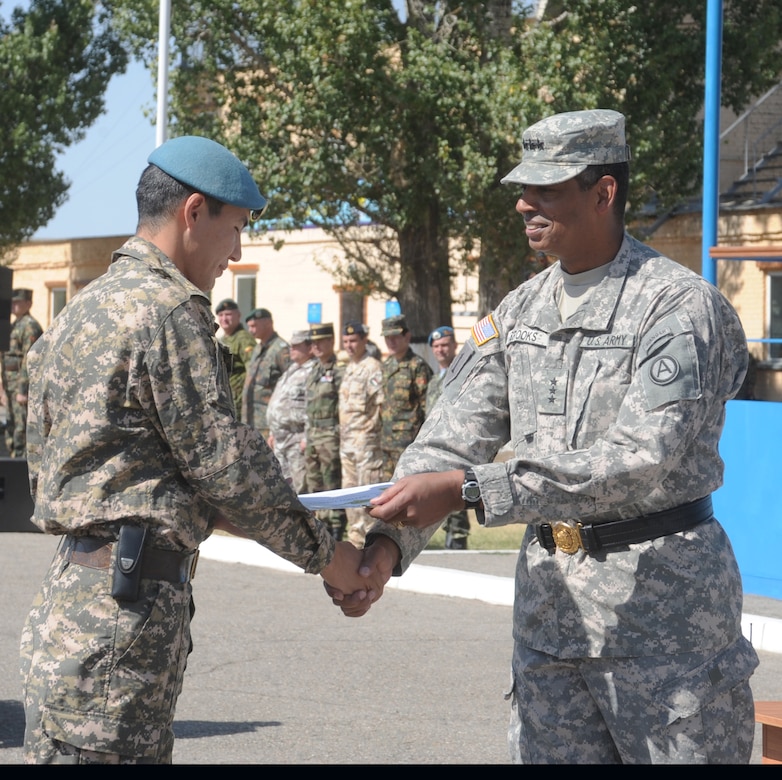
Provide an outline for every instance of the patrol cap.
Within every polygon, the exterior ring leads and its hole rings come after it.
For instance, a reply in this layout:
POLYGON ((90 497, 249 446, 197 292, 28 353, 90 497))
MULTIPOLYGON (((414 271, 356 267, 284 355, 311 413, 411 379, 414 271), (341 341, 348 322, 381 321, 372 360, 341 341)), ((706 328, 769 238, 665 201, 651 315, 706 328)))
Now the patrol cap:
POLYGON ((226 310, 238 310, 239 308, 237 302, 231 299, 225 299, 220 301, 215 309, 215 313, 218 314, 226 310))
POLYGON ((177 181, 221 202, 251 210, 251 221, 258 220, 265 210, 268 202, 260 192, 248 169, 235 155, 222 145, 208 138, 196 136, 182 136, 167 141, 156 148, 149 156, 148 163, 155 165, 177 181))
POLYGON ((272 316, 269 310, 264 308, 256 308, 247 315, 245 319, 245 323, 251 320, 268 318, 266 319, 272 319, 272 316))
POLYGON ((309 331, 309 337, 311 341, 334 337, 334 328, 332 323, 328 323, 326 324, 322 324, 312 325, 309 331))
POLYGON ((434 340, 438 340, 447 336, 453 336, 454 332, 453 328, 449 326, 441 326, 431 332, 428 338, 428 345, 431 346, 434 340))
POLYGON ((309 330, 295 330, 291 336, 290 340, 290 344, 295 346, 304 343, 308 343, 311 339, 309 330))
POLYGON ((343 335, 351 335, 368 336, 368 331, 364 325, 364 324, 357 321, 350 321, 343 327, 343 335))
POLYGON ((534 124, 524 131, 522 138, 522 162, 501 179, 501 183, 540 185, 557 184, 573 178, 585 170, 587 166, 629 162, 630 150, 625 140, 625 118, 620 112, 604 109, 560 113, 546 118, 534 124))
POLYGON ((28 301, 32 301, 33 296, 33 292, 31 289, 23 288, 13 289, 11 299, 13 300, 28 301))
POLYGON ((409 331, 404 315, 396 315, 382 320, 381 327, 381 335, 385 337, 386 336, 401 335, 409 331))

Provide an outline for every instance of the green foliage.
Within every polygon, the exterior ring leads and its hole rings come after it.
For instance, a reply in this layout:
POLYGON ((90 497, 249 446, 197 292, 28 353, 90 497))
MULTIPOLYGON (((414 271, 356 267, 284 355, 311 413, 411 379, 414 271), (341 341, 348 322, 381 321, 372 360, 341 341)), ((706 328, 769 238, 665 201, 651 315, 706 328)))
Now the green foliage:
MULTIPOLYGON (((700 113, 704 94, 705 4, 681 0, 651 0, 639 5, 620 0, 581 0, 577 3, 548 3, 548 15, 540 21, 527 18, 531 5, 504 0, 408 3, 408 17, 401 21, 389 0, 191 0, 186 9, 173 9, 173 66, 171 74, 171 134, 202 133, 222 140, 249 164, 272 199, 269 214, 279 228, 316 224, 338 237, 346 251, 346 261, 331 269, 338 281, 370 294, 398 299, 416 335, 451 320, 451 262, 465 265, 480 257, 482 314, 536 267, 513 209, 515 193, 498 182, 519 160, 521 132, 531 122, 558 111, 607 106, 625 112, 633 154, 631 203, 639 207, 654 195, 663 206, 698 191, 702 172, 700 113), (375 228, 359 232, 352 229, 368 222, 375 228)), ((723 88, 725 103, 739 110, 779 78, 777 44, 782 38, 782 20, 778 0, 732 0, 724 13, 723 88)), ((156 5, 148 0, 106 0, 118 23, 151 65, 156 61, 156 5)))
POLYGON ((27 11, 15 8, 8 23, 0 23, 0 112, 4 117, 0 133, 0 258, 50 220, 58 206, 65 201, 69 184, 55 166, 57 153, 83 137, 85 131, 104 110, 103 96, 111 75, 125 69, 127 54, 107 25, 99 6, 89 0, 31 0, 27 11))

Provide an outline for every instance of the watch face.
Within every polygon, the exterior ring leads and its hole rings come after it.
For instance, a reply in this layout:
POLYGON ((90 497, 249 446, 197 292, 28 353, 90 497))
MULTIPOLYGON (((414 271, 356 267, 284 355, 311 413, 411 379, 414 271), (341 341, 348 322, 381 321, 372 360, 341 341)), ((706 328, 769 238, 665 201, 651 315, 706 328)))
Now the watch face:
POLYGON ((462 492, 462 496, 465 501, 469 503, 477 503, 481 500, 480 486, 475 482, 467 482, 463 484, 462 492))

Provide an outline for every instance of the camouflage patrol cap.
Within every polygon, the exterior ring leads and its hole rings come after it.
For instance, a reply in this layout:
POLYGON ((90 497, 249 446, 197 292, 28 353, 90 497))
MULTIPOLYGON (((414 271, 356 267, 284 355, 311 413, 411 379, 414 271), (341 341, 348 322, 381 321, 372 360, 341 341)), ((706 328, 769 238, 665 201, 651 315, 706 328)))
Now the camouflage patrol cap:
POLYGON ((590 165, 600 165, 626 162, 630 161, 630 151, 625 140, 625 118, 621 113, 611 110, 597 109, 561 113, 546 118, 530 126, 522 135, 522 162, 501 180, 502 184, 519 184, 540 185, 557 184, 573 178, 582 172, 590 165))
POLYGON ((11 299, 13 300, 28 301, 32 301, 33 296, 33 292, 31 289, 23 288, 13 289, 11 299))
POLYGON ((311 341, 334 337, 334 328, 332 323, 325 324, 311 325, 309 332, 309 337, 311 341))
POLYGON ((343 327, 343 335, 352 335, 367 336, 369 332, 363 324, 357 321, 350 321, 343 327))
POLYGON ((381 335, 385 337, 386 336, 401 335, 409 331, 404 315, 396 315, 382 320, 381 327, 381 335))
POLYGON ((259 219, 267 205, 267 200, 260 192, 248 169, 235 155, 222 145, 208 138, 196 136, 182 136, 166 141, 155 149, 148 158, 148 163, 153 164, 179 182, 221 202, 250 210, 251 222, 259 219))
POLYGON ((292 333, 290 340, 290 344, 293 346, 301 344, 308 343, 311 338, 309 330, 297 330, 292 333))

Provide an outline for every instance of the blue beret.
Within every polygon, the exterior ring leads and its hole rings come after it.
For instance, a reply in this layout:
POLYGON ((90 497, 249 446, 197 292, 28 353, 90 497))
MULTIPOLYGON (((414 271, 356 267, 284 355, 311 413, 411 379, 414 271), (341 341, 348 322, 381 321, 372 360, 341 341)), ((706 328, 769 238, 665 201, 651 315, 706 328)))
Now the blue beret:
MULTIPOLYGON (((220 144, 204 137, 194 136, 182 136, 167 141, 155 149, 148 159, 148 163, 155 165, 177 181, 221 202, 262 213, 268 201, 260 192, 247 167, 231 152, 220 144)), ((258 214, 253 216, 253 220, 260 218, 258 214)))

